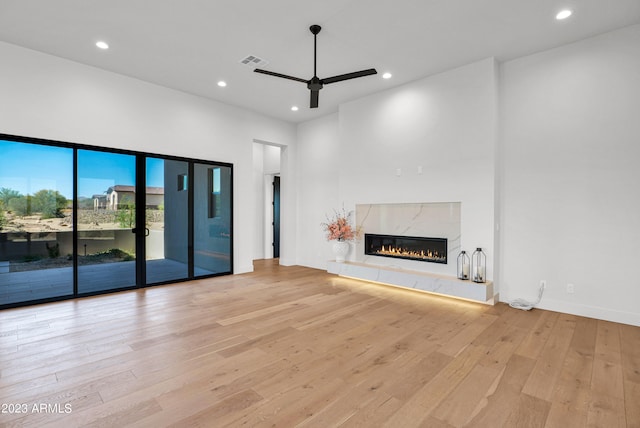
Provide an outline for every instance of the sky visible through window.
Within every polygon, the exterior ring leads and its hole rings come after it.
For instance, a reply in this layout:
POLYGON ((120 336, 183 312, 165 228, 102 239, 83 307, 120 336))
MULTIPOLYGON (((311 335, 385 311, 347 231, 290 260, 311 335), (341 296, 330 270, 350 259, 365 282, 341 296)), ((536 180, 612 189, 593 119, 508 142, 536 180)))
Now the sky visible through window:
MULTIPOLYGON (((56 190, 68 199, 73 198, 73 151, 69 148, 24 143, 0 140, 0 188, 8 188, 19 192, 24 195, 33 194, 44 189, 56 190)), ((135 156, 122 154, 87 150, 78 150, 78 196, 83 197, 91 197, 95 195, 105 194, 108 188, 115 185, 135 185, 135 156)), ((155 158, 147 158, 147 187, 164 187, 164 160, 155 158)))

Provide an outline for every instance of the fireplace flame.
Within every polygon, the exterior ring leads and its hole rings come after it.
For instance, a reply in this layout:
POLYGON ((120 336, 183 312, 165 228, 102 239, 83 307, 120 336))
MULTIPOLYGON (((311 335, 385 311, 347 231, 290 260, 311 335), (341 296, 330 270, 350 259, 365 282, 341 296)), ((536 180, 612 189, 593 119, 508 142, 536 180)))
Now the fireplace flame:
POLYGON ((424 250, 418 251, 409 250, 398 247, 390 246, 386 247, 382 245, 381 249, 377 250, 375 254, 381 255, 401 257, 417 259, 421 260, 438 261, 442 261, 447 260, 445 256, 441 255, 436 251, 429 250, 425 252, 424 250))

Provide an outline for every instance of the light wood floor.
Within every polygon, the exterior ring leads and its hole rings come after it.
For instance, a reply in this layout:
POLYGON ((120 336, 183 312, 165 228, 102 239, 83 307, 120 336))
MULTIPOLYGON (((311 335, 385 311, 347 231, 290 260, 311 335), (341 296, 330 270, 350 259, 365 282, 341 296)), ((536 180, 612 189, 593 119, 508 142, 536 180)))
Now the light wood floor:
POLYGON ((540 310, 525 312, 500 304, 493 307, 447 299, 340 278, 305 267, 281 267, 270 261, 259 261, 255 272, 0 312, 0 426, 105 427, 297 427, 517 427, 640 427, 640 328, 540 310))

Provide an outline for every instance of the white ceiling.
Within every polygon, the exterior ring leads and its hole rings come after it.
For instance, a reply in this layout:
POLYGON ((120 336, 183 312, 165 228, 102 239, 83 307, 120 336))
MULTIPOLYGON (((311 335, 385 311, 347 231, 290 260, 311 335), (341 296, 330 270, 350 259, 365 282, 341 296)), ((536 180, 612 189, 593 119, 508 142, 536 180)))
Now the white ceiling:
POLYGON ((339 104, 423 77, 489 57, 504 61, 640 22, 640 0, 264 0, 0 0, 0 40, 161 85, 245 108, 291 122, 301 122, 336 111, 339 104), (318 76, 322 78, 374 67, 380 74, 328 85, 320 91, 320 108, 309 110, 309 92, 303 83, 258 74, 238 62, 250 53, 270 61, 262 68, 307 79, 313 76, 313 37, 308 29, 313 23, 324 27, 318 37, 318 76), (574 15, 566 21, 556 21, 553 16, 566 6, 574 11, 574 15), (106 40, 111 48, 105 52, 94 47, 97 40, 106 40), (381 74, 387 71, 393 73, 393 79, 383 80, 381 74), (222 89, 215 83, 224 79, 229 85, 222 89), (290 110, 292 104, 301 107, 296 113, 290 110))

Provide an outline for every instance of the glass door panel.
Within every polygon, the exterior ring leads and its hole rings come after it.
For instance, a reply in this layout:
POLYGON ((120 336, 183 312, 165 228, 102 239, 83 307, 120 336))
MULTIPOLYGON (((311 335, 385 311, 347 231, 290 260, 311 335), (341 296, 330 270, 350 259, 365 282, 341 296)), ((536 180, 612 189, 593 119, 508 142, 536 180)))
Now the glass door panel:
POLYGON ((149 284, 181 279, 186 279, 188 275, 188 226, 189 222, 188 201, 188 190, 189 186, 187 162, 147 157, 146 162, 146 235, 145 239, 146 281, 149 284))
POLYGON ((77 150, 78 236, 78 293, 83 294, 136 286, 136 247, 134 234, 136 213, 135 196, 136 176, 135 156, 116 153, 86 150, 77 150))
POLYGON ((232 176, 230 167, 195 163, 194 168, 194 256, 194 276, 199 276, 231 272, 231 254, 232 250, 231 239, 232 214, 231 210, 232 194, 232 176))
POLYGON ((0 140, 0 230, 0 305, 4 305, 65 296, 73 294, 73 226, 72 209, 73 187, 73 149, 67 148, 0 140))

